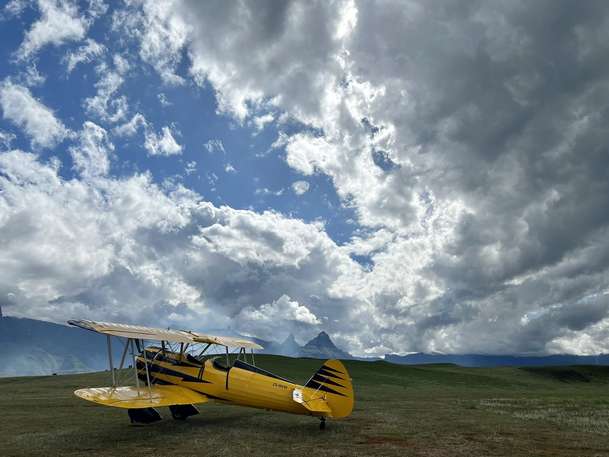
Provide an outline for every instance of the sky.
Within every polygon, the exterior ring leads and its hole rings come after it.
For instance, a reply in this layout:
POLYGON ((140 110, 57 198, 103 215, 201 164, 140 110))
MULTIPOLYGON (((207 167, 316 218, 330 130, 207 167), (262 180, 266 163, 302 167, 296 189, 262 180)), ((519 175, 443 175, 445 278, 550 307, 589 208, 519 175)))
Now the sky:
POLYGON ((58 322, 81 318, 196 330, 218 330, 280 341, 292 333, 301 344, 324 329, 338 345, 359 356, 414 352, 510 354, 609 353, 609 5, 604 1, 292 1, 126 1, 10 0, 0 9, 0 304, 5 314, 58 322))

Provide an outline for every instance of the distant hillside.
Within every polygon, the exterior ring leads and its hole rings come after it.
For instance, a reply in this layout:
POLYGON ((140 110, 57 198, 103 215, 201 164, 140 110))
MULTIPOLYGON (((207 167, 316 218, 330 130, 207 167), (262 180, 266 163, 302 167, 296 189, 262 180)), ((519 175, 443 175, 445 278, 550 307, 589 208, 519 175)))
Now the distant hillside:
MULTIPOLYGON (((107 349, 105 336, 80 329, 38 320, 10 317, 0 317, 0 376, 23 375, 41 375, 45 374, 100 370, 107 368, 107 349)), ((118 355, 120 349, 115 346, 113 352, 118 355)))
POLYGON ((499 367, 504 366, 527 367, 552 366, 575 365, 609 365, 609 355, 605 354, 594 356, 562 355, 538 356, 489 355, 473 354, 452 355, 448 354, 436 354, 416 353, 402 356, 394 354, 386 354, 385 360, 392 363, 410 365, 449 363, 465 367, 499 367))

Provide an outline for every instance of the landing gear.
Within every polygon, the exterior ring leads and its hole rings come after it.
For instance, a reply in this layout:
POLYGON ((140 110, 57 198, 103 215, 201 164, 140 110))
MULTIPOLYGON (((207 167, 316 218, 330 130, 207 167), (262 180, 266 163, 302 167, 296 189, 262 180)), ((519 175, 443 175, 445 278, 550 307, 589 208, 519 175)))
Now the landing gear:
POLYGON ((185 420, 189 417, 200 413, 194 405, 187 404, 189 405, 173 405, 169 406, 170 411, 172 416, 174 420, 185 420))
POLYGON ((153 408, 140 408, 136 409, 128 409, 128 415, 132 424, 148 424, 156 422, 161 420, 161 417, 157 410, 153 408))
POLYGON ((326 418, 324 417, 320 417, 320 430, 325 430, 326 420, 326 418))

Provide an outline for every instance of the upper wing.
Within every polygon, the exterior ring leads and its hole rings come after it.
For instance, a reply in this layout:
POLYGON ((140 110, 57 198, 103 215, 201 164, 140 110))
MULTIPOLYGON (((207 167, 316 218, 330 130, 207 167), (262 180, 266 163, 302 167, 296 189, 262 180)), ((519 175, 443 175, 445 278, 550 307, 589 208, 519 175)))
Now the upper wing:
POLYGON ((208 397, 203 394, 194 391, 181 386, 171 385, 154 385, 149 388, 144 386, 138 388, 134 386, 116 387, 104 387, 80 389, 74 392, 75 395, 86 400, 107 406, 131 409, 177 405, 204 403, 208 401, 208 397))
POLYGON ((141 326, 84 320, 69 320, 68 324, 89 330, 104 334, 128 338, 185 343, 206 343, 220 345, 230 347, 242 347, 254 349, 264 349, 261 345, 249 340, 237 338, 207 335, 193 332, 155 328, 141 326))
POLYGON ((183 331, 154 328, 140 326, 103 322, 96 322, 88 320, 69 320, 68 324, 89 330, 104 334, 122 337, 137 339, 165 341, 184 343, 191 343, 195 342, 192 334, 183 331))
POLYGON ((241 347, 255 349, 263 349, 262 346, 252 341, 238 338, 230 337, 226 337, 207 335, 201 334, 194 332, 189 332, 194 338, 194 342, 216 344, 229 347, 241 347))

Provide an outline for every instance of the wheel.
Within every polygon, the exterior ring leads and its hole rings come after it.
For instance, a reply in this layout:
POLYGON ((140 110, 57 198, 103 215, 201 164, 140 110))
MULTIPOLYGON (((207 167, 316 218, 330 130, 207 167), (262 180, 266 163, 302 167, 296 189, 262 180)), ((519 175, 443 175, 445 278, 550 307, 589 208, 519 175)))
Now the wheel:
POLYGON ((132 424, 148 424, 162 420, 161 417, 157 410, 153 408, 141 408, 139 409, 128 409, 128 415, 132 424))
POLYGON ((199 414, 199 412, 194 405, 170 405, 169 408, 171 412, 172 418, 175 420, 184 421, 189 417, 193 415, 199 414))

